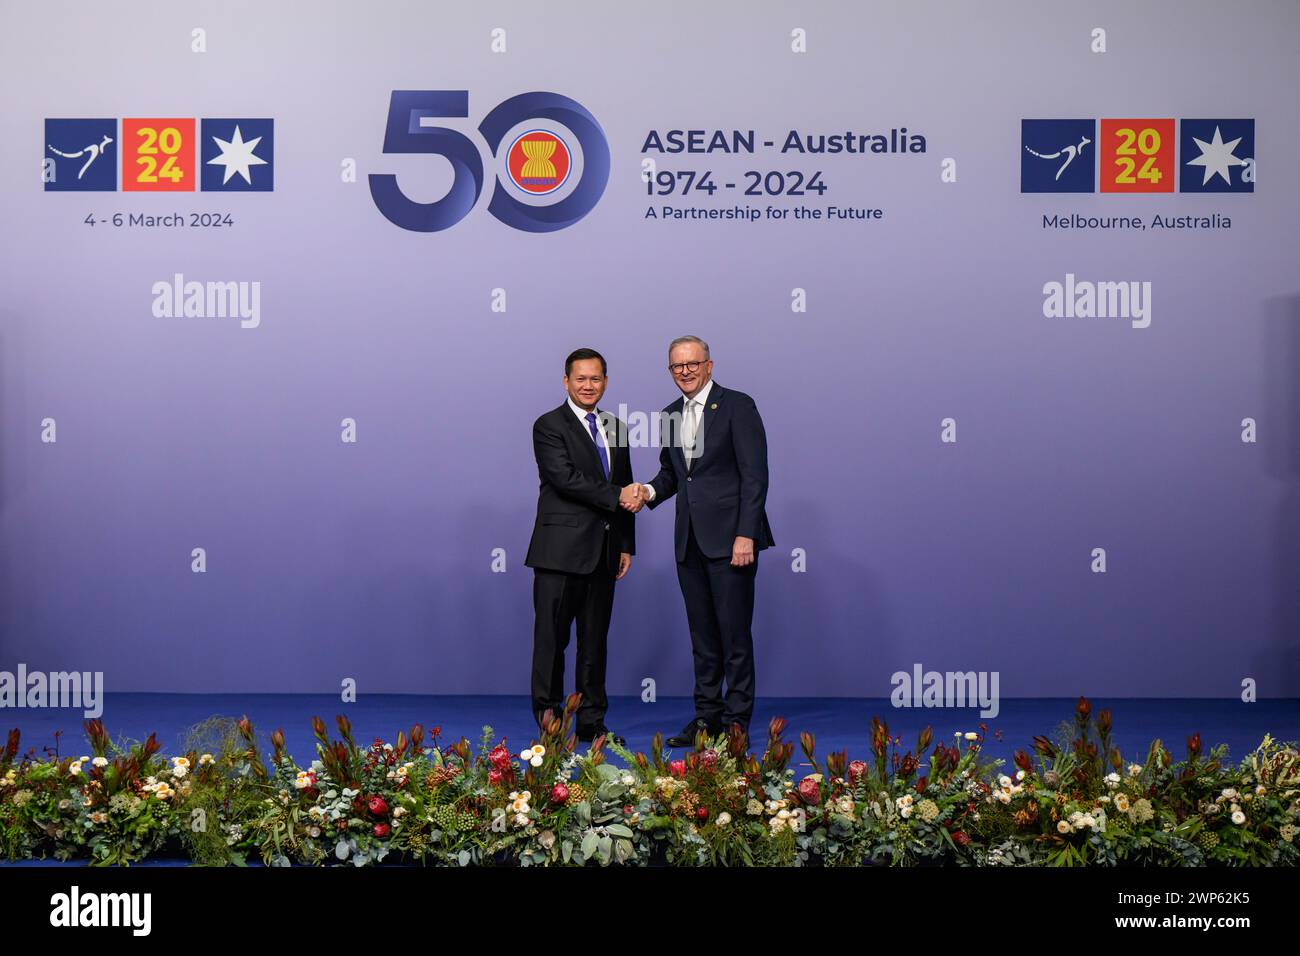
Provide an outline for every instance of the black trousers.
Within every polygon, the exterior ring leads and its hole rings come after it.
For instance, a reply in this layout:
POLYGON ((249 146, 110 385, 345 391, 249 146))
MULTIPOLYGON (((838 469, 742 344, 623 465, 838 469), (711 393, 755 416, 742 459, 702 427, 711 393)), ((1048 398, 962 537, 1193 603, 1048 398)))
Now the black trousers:
POLYGON ((712 724, 720 721, 725 728, 736 722, 748 731, 754 705, 755 673, 753 657, 752 625, 757 561, 745 567, 731 567, 730 556, 710 559, 700 551, 692 529, 688 525, 688 537, 684 561, 677 564, 679 582, 684 598, 692 644, 695 680, 694 697, 696 716, 712 724), (725 698, 723 692, 724 677, 726 682, 725 698))
POLYGON ((601 559, 593 571, 584 575, 534 568, 534 602, 535 618, 531 689, 534 717, 538 719, 549 708, 559 717, 564 703, 564 653, 569 643, 571 630, 576 622, 575 690, 583 697, 576 716, 577 731, 590 730, 603 723, 608 705, 606 690, 607 633, 611 619, 618 555, 611 552, 610 534, 607 530, 601 559))

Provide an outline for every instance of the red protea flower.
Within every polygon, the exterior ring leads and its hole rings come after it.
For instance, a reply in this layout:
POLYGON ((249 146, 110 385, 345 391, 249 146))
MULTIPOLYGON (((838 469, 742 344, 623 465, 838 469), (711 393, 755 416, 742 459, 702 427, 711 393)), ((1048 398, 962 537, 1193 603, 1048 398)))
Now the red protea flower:
POLYGON ((951 834, 952 839, 955 844, 963 847, 968 845, 971 841, 971 837, 964 831, 958 830, 951 834))
POLYGON ((556 783, 553 787, 551 793, 551 802, 558 804, 565 804, 569 798, 570 794, 570 790, 565 783, 561 781, 556 783))
POLYGON ((512 759, 512 755, 502 744, 498 744, 488 755, 489 763, 498 770, 503 770, 510 765, 512 759))
POLYGON ((493 768, 488 772, 488 783, 494 786, 500 785, 504 775, 502 770, 493 768))
POLYGON ((681 759, 670 761, 669 766, 670 773, 673 777, 684 778, 686 773, 686 762, 681 759))
POLYGON ((847 770, 848 777, 847 778, 851 786, 856 786, 868 770, 867 765, 863 760, 855 760, 849 763, 847 770))
POLYGON ((701 822, 707 821, 709 817, 709 810, 705 807, 702 806, 697 808, 696 813, 697 819, 701 822))
POLYGON ((803 802, 810 806, 815 806, 819 805, 821 796, 819 783, 810 777, 806 777, 798 784, 797 789, 798 795, 803 802))
POLYGON ((389 813, 389 808, 382 796, 374 795, 367 800, 367 808, 374 816, 385 816, 389 813))
POLYGON ((391 833, 391 826, 387 823, 380 822, 375 824, 372 829, 372 833, 376 838, 385 839, 389 837, 391 833))
POLYGON ((716 765, 718 761, 718 755, 716 751, 712 749, 708 749, 699 755, 699 765, 706 769, 713 769, 716 765))

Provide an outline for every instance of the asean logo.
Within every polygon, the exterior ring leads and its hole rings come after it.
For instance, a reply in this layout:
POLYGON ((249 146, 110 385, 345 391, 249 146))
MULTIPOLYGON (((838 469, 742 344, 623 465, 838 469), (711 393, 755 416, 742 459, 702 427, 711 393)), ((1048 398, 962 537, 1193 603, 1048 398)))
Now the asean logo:
POLYGON ((534 129, 524 132, 514 140, 507 154, 507 168, 513 184, 524 192, 534 195, 545 195, 560 189, 567 180, 572 166, 571 153, 566 143, 556 134, 547 130, 534 129))

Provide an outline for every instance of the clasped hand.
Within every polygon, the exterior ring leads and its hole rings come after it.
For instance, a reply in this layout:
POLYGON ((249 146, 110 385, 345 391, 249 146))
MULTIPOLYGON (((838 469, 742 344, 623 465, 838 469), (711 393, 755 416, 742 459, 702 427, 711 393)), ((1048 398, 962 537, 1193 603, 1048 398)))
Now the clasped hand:
POLYGON ((620 493, 619 503, 625 509, 633 513, 638 512, 649 500, 645 492, 645 486, 638 483, 633 483, 623 488, 620 493))

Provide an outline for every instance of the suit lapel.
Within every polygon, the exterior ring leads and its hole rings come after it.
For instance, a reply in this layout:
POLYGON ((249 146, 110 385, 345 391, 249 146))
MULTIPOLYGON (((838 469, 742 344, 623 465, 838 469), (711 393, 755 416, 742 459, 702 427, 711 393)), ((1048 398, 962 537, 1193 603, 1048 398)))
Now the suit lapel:
POLYGON ((562 416, 579 442, 581 447, 586 449, 586 456, 593 475, 602 475, 603 471, 596 446, 588 428, 579 420, 566 402, 559 410, 562 416))
POLYGON ((698 468, 707 452, 708 446, 706 438, 709 427, 720 409, 724 389, 714 380, 706 402, 700 412, 700 419, 697 431, 696 440, 697 445, 701 450, 701 454, 695 461, 694 468, 698 468))

